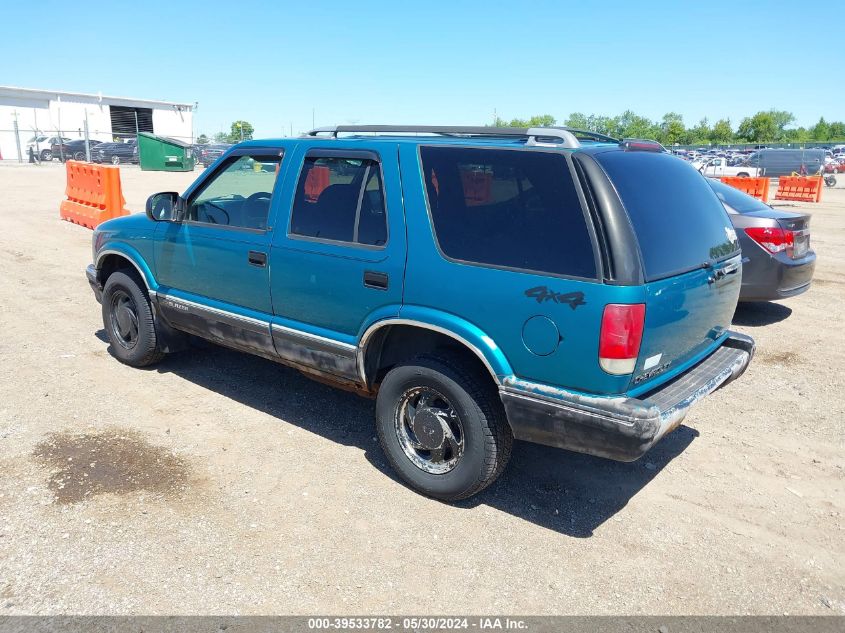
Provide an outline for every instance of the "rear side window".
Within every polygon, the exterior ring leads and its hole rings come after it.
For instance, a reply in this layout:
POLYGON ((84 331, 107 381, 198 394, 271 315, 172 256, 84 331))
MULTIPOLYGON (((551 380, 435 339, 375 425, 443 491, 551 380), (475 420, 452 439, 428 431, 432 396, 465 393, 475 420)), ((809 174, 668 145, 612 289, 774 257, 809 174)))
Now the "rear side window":
POLYGON ((479 264, 584 278, 595 278, 597 274, 592 246, 584 215, 565 157, 558 153, 474 148, 421 147, 420 152, 431 215, 437 242, 443 254, 452 259, 479 264))
POLYGON ((387 221, 380 166, 376 161, 368 159, 331 157, 310 157, 305 159, 298 184, 292 212, 290 234, 325 240, 346 242, 379 247, 387 243, 387 221))
POLYGON ((672 156, 658 153, 611 151, 594 155, 616 187, 636 233, 648 281, 688 271, 707 263, 722 259, 739 252, 739 244, 726 211, 704 178, 689 164, 672 156))

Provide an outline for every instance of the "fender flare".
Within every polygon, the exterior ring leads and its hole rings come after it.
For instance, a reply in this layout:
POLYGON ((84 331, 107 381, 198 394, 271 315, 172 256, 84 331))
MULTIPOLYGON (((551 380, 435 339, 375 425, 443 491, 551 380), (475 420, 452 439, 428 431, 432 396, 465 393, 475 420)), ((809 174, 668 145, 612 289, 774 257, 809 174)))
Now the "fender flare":
POLYGON ((115 255, 127 260, 138 271, 146 286, 148 292, 155 294, 158 287, 158 285, 152 273, 141 254, 135 249, 128 245, 120 243, 114 243, 98 252, 95 264, 98 274, 102 267, 103 260, 108 256, 115 255))
POLYGON ((384 327, 395 325, 413 326, 431 330, 452 338, 463 345, 476 355, 486 368, 497 385, 501 385, 505 377, 513 375, 511 367, 503 352, 489 335, 473 324, 454 315, 427 308, 419 308, 404 306, 398 316, 380 319, 370 324, 359 338, 357 357, 358 372, 364 385, 368 384, 365 362, 368 345, 374 334, 384 327))

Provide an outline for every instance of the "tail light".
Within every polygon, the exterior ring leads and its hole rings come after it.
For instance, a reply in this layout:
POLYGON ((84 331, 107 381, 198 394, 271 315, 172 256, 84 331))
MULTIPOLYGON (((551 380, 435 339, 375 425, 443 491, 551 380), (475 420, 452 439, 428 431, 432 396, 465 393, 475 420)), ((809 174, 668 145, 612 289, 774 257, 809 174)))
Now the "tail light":
POLYGON ((785 230, 779 227, 751 227, 745 229, 746 234, 753 240, 769 252, 774 254, 785 251, 791 251, 794 245, 794 235, 792 231, 785 230))
POLYGON ((633 374, 640 348, 644 326, 645 304, 609 304, 605 306, 602 318, 599 345, 599 360, 601 368, 608 373, 616 375, 633 374))

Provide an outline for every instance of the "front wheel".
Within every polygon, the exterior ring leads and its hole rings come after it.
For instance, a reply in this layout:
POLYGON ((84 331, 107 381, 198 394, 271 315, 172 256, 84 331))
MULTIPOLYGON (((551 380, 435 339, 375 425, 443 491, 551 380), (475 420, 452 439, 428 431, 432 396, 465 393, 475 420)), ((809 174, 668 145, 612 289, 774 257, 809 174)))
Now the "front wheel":
POLYGON ((134 276, 123 272, 114 272, 109 277, 104 287, 102 301, 102 315, 105 329, 112 347, 113 355, 123 363, 136 367, 144 367, 158 362, 164 355, 159 346, 150 302, 134 276))
POLYGON ((119 165, 121 161, 119 156, 115 155, 116 156, 112 156, 111 161, 112 165, 116 165, 115 166, 119 165))
POLYGON ((85 152, 79 151, 73 155, 73 159, 79 161, 84 161, 86 156, 85 152))
POLYGON ((829 187, 833 187, 835 186, 837 182, 835 177, 833 176, 825 176, 824 179, 825 185, 829 187))
POLYGON ((51 150, 43 150, 41 153, 41 160, 44 162, 49 162, 53 160, 53 154, 51 150))
POLYGON ((737 174, 737 177, 741 177, 744 178, 749 177, 749 174, 744 172, 742 172, 737 174))
POLYGON ((426 355, 417 357, 390 370, 380 385, 376 405, 376 425, 381 446, 388 460, 399 476, 412 488, 425 495, 448 501, 464 499, 478 493, 496 480, 509 460, 513 440, 498 393, 487 377, 477 375, 477 371, 461 358, 443 355, 426 355))

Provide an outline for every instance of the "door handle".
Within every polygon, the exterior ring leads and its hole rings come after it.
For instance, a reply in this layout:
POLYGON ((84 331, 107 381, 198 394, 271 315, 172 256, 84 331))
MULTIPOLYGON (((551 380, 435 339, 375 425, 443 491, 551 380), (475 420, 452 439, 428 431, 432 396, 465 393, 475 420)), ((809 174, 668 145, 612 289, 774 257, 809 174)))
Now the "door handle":
POLYGON ((380 272, 370 271, 365 271, 363 277, 363 282, 365 287, 383 290, 388 289, 389 279, 388 274, 380 272))
POLYGON ((267 262, 267 257, 266 253, 262 252, 254 251, 248 251, 248 260, 249 264, 259 267, 265 267, 267 262))

